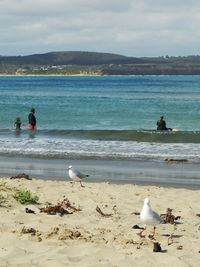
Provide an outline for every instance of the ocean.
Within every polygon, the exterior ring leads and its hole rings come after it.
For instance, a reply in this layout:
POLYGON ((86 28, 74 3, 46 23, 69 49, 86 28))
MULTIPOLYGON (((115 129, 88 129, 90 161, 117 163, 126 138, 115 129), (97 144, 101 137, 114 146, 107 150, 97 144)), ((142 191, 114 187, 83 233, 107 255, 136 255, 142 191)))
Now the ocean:
POLYGON ((199 106, 200 94, 200 76, 143 76, 137 75, 135 76, 5 76, 0 76, 0 156, 27 157, 38 159, 87 160, 131 160, 162 163, 166 158, 181 159, 186 159, 193 164, 200 164, 200 110, 199 106), (36 109, 37 129, 34 133, 27 129, 28 122, 27 117, 29 112, 32 107, 36 109), (162 132, 156 131, 156 122, 163 114, 168 126, 177 130, 170 132, 162 132), (21 132, 16 132, 14 128, 14 121, 18 115, 23 123, 21 132))

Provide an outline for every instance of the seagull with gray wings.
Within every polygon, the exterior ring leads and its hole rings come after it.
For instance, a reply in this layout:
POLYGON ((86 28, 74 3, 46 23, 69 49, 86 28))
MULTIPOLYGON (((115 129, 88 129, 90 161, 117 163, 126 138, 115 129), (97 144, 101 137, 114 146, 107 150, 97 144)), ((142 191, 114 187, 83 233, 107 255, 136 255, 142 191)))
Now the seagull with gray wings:
POLYGON ((81 187, 85 187, 82 185, 82 179, 87 178, 85 177, 89 177, 89 175, 84 174, 80 172, 77 170, 76 170, 70 165, 68 168, 69 174, 69 176, 75 184, 75 182, 80 182, 81 187))
POLYGON ((149 198, 145 198, 144 200, 144 204, 142 210, 140 214, 140 219, 145 225, 144 229, 138 234, 142 237, 146 237, 143 235, 142 235, 143 233, 146 229, 146 225, 150 225, 153 226, 153 233, 150 237, 152 238, 150 239, 154 239, 156 227, 160 222, 161 224, 161 219, 158 213, 151 209, 150 202, 149 198))

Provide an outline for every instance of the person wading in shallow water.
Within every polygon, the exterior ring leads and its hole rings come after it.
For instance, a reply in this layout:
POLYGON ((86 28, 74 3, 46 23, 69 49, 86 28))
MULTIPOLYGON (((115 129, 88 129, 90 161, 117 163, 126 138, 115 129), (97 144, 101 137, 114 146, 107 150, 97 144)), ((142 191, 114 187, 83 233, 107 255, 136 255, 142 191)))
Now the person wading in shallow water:
POLYGON ((166 125, 166 121, 164 120, 164 116, 162 116, 161 115, 160 120, 157 121, 157 130, 161 130, 160 131, 164 130, 168 130, 172 131, 172 128, 167 128, 166 125))
POLYGON ((30 130, 34 130, 36 127, 36 118, 34 114, 35 114, 35 110, 33 107, 30 111, 29 115, 28 116, 28 123, 29 121, 28 127, 30 130))
POLYGON ((16 119, 14 123, 14 125, 16 129, 17 130, 21 130, 21 127, 22 123, 20 117, 16 117, 16 119))

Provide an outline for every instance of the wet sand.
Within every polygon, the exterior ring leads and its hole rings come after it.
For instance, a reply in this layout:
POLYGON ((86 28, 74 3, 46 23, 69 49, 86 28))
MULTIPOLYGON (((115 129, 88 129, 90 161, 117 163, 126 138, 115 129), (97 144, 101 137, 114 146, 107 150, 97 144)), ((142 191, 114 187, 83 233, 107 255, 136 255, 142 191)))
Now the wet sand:
POLYGON ((65 181, 68 180, 68 174, 67 169, 69 165, 73 165, 80 170, 90 175, 88 181, 95 182, 109 181, 115 183, 127 183, 150 184, 191 188, 200 188, 200 164, 192 163, 160 162, 155 161, 133 160, 83 160, 55 159, 30 158, 26 157, 7 157, 0 156, 0 175, 3 176, 8 177, 24 172, 31 176, 45 179, 65 181))

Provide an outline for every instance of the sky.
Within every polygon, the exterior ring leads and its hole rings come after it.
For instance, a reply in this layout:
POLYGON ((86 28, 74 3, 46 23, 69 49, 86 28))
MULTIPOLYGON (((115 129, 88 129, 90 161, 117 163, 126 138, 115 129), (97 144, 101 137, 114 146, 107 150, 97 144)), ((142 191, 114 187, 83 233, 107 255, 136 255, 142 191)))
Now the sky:
POLYGON ((37 54, 55 51, 80 51, 103 52, 119 54, 127 56, 140 57, 175 56, 200 55, 200 1, 196 0, 0 0, 0 55, 24 55, 37 54))

